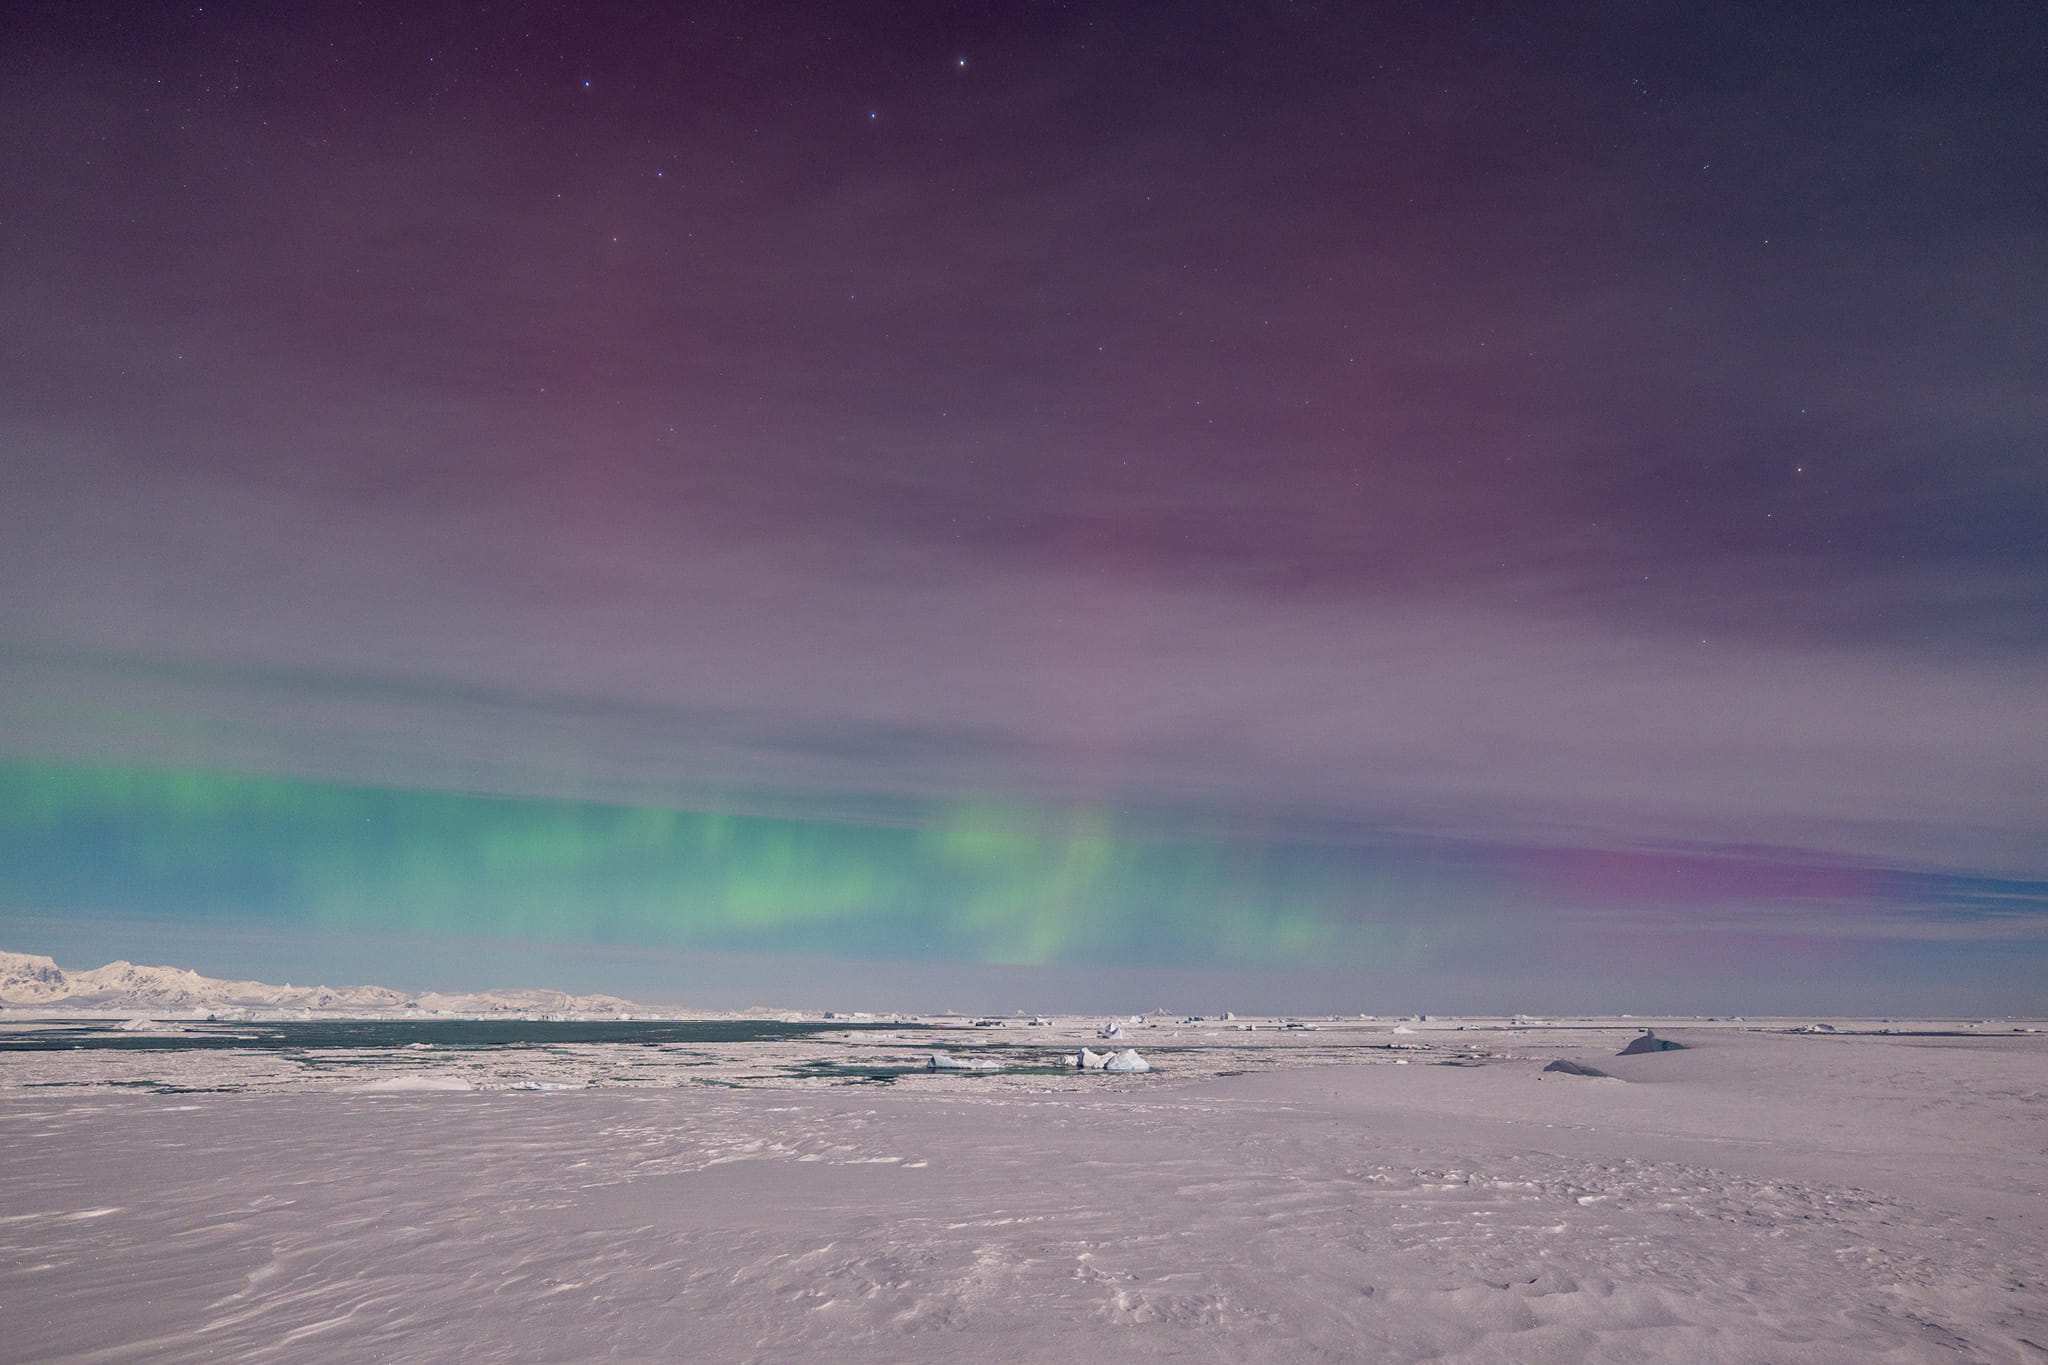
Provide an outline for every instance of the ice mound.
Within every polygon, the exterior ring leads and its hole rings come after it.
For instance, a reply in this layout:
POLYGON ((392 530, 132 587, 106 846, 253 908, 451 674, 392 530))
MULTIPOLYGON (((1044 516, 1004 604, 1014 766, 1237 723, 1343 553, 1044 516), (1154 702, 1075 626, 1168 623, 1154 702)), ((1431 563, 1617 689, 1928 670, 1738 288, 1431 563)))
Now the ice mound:
POLYGON ((1104 1061, 1102 1069, 1111 1072, 1145 1072, 1152 1069, 1149 1063, 1133 1049, 1127 1049, 1104 1061))
POLYGON ((1543 1072, 1554 1072, 1573 1076, 1596 1077, 1605 1077, 1608 1073, 1567 1060, 1560 1059, 1552 1062, 1543 1068, 1543 1072))
POLYGON ((1685 1045, 1656 1037, 1653 1031, 1645 1030, 1642 1036, 1632 1040, 1617 1056, 1629 1056, 1657 1052, 1676 1050, 1684 1050, 1685 1045))
POLYGON ((1000 1069, 998 1063, 992 1060, 970 1059, 955 1058, 943 1052, 933 1052, 930 1056, 927 1065, 930 1070, 992 1071, 1000 1069))
POLYGON ((346 1088, 357 1093, 392 1093, 472 1091, 475 1087, 468 1081, 458 1077, 446 1076, 402 1075, 359 1084, 346 1088))
POLYGON ((1125 1036, 1122 1030, 1120 1022, 1116 1021, 1109 1021, 1099 1032, 1099 1037, 1110 1040, 1123 1040, 1125 1036))
POLYGON ((1067 1056, 1064 1064, 1085 1070, 1092 1069, 1099 1070, 1104 1069, 1112 1054, 1097 1053, 1084 1046, 1078 1054, 1067 1056))
POLYGON ((181 1033, 186 1032, 182 1025, 176 1023, 161 1021, 155 1019, 138 1017, 129 1019, 118 1026, 119 1030, 125 1032, 168 1032, 181 1033))

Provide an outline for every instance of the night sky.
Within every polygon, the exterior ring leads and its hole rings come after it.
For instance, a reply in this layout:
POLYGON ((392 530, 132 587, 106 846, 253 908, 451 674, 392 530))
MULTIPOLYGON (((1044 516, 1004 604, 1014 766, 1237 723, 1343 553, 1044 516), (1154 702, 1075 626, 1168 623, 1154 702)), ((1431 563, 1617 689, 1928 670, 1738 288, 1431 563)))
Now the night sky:
POLYGON ((115 955, 273 979, 604 988, 650 1000, 863 1007, 2048 1012, 2048 18, 2036 4, 748 3, 675 6, 9 4, 0 15, 0 946, 88 967, 115 955))

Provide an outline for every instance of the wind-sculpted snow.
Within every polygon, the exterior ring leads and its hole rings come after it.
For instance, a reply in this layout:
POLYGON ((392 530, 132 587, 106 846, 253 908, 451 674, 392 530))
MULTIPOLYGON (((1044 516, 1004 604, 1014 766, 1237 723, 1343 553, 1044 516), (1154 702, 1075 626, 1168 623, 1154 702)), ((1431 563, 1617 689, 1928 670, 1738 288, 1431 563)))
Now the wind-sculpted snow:
MULTIPOLYGON (((1612 1058, 1631 1028, 1422 1030, 1391 1056, 1386 1026, 1303 1036, 1274 1029, 1147 1042, 1162 1070, 1123 1077, 1057 1066, 977 1075, 907 1069, 888 1086, 825 1080, 790 1064, 833 1041, 777 1039, 715 1046, 656 1085, 607 1082, 625 1063, 583 1059, 591 1085, 564 1094, 491 1090, 515 1071, 404 1050, 357 1069, 360 1088, 159 1095, 100 1080, 68 1085, 55 1066, 98 1062, 94 1053, 0 1053, 0 1077, 31 1065, 38 1079, 0 1088, 0 1360, 319 1360, 1146 1361, 2031 1361, 2048 1345, 2048 1295, 2039 1255, 2048 1226, 2048 1040, 2037 1034, 1929 1037, 1680 1030, 1686 1051, 1612 1058), (1614 1078, 1594 1081, 1541 1069, 1561 1053, 1598 1059, 1614 1078)), ((850 1034, 838 1045, 930 1056, 850 1034)), ((1074 1025, 1045 1045, 1073 1047, 1093 1026, 1074 1025)))

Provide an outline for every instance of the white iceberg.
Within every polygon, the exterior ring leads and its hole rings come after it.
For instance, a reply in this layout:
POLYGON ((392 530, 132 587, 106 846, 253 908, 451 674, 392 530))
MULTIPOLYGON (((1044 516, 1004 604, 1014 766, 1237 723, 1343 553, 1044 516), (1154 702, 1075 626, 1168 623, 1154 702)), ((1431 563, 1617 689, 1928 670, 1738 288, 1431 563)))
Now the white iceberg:
POLYGON ((1127 1049, 1104 1061, 1102 1070, 1113 1072, 1146 1072, 1152 1069, 1149 1063, 1133 1049, 1127 1049))
POLYGON ((933 1052, 930 1056, 927 1065, 930 1070, 992 1071, 1000 1069, 998 1063, 992 1060, 970 1059, 955 1058, 943 1052, 933 1052))
POLYGON ((1109 1053, 1097 1053, 1084 1046, 1078 1054, 1067 1056, 1065 1064, 1085 1070, 1092 1069, 1099 1070, 1104 1068, 1111 1058, 1109 1053))
POLYGON ((1122 1040, 1124 1036, 1120 1022, 1112 1020, 1106 1023, 1099 1032, 1099 1037, 1114 1040, 1122 1040))

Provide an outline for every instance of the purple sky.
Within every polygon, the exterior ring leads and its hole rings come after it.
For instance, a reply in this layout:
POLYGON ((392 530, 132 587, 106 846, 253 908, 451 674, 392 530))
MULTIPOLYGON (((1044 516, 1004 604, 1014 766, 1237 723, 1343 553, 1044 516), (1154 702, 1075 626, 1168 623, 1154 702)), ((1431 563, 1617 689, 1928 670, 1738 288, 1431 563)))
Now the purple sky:
MULTIPOLYGON (((10 5, 0 45, 0 755, 896 822, 963 800, 1136 813, 1189 839, 1435 841, 1594 855, 1741 848, 1834 868, 2005 880, 2012 954, 2048 955, 2048 22, 2034 6, 1054 4, 685 5, 675 17, 561 5, 10 5)), ((1849 897, 1841 938, 1955 937, 1952 908, 1849 897)), ((1646 924, 1731 895, 1675 876, 1642 878, 1623 900, 1646 924)))

